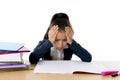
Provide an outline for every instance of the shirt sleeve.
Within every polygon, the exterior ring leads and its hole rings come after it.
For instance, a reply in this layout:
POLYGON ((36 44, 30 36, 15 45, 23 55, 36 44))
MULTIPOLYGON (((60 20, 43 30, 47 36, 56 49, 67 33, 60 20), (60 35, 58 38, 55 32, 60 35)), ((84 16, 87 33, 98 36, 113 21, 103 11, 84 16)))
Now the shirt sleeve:
POLYGON ((36 47, 34 48, 33 52, 30 53, 29 60, 31 64, 35 64, 40 60, 38 59, 43 58, 46 53, 50 51, 50 49, 52 46, 51 42, 48 40, 42 40, 44 41, 40 41, 36 47))
POLYGON ((79 57, 82 61, 87 62, 91 62, 92 58, 92 55, 85 49, 78 43, 74 40, 73 41, 71 45, 69 45, 69 48, 73 51, 75 55, 79 57))

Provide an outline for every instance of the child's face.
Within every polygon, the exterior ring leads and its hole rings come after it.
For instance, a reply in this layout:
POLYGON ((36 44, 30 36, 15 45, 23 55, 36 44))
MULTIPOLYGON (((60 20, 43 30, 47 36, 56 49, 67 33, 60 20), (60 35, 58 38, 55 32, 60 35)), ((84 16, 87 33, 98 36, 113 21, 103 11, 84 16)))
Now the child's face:
POLYGON ((54 45, 58 50, 62 50, 66 47, 67 43, 67 39, 66 36, 65 31, 61 31, 63 32, 58 32, 58 33, 55 40, 55 45, 54 45))

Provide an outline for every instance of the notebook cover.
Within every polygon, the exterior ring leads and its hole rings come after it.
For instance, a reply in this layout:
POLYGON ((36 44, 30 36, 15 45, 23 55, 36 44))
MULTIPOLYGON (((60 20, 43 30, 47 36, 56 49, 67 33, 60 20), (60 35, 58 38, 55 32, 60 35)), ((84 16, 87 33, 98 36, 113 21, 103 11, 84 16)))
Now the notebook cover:
POLYGON ((24 46, 24 44, 23 43, 19 43, 7 42, 0 42, 0 51, 18 51, 20 48, 24 46))
POLYGON ((26 52, 30 52, 30 50, 25 47, 20 48, 18 51, 0 51, 0 54, 13 54, 26 52))
POLYGON ((0 66, 0 70, 4 70, 13 69, 26 68, 28 68, 28 65, 24 64, 10 64, 6 65, 0 66))

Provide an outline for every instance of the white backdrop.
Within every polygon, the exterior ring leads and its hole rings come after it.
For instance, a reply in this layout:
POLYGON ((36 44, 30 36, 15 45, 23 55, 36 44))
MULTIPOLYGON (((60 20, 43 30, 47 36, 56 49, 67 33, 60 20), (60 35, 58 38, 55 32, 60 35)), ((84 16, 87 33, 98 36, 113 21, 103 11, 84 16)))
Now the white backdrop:
MULTIPOLYGON (((0 41, 15 42, 21 42, 26 44, 25 46, 29 48, 32 51, 37 44, 40 39, 41 41, 49 25, 52 15, 59 12, 64 12, 68 14, 70 18, 71 23, 74 29, 75 34, 74 35, 74 39, 78 42, 92 54, 93 58, 93 60, 119 60, 120 55, 120 28, 119 30, 120 24, 120 1, 118 0, 0 0, 0 41)), ((29 54, 23 56, 27 59, 28 59, 29 54)), ((77 57, 73 57, 73 59, 77 59, 77 57)))

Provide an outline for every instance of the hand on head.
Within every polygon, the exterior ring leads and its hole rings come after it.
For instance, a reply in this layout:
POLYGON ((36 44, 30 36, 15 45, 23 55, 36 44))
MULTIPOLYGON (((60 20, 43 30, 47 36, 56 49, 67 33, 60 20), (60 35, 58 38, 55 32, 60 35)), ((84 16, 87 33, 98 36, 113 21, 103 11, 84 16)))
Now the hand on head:
POLYGON ((49 39, 52 44, 54 44, 56 36, 57 36, 58 31, 58 27, 59 26, 55 25, 49 30, 48 35, 49 39))
POLYGON ((67 39, 67 43, 70 44, 72 43, 73 35, 74 34, 73 30, 69 27, 65 27, 65 30, 67 39))
MULTIPOLYGON (((49 30, 48 35, 50 42, 54 45, 56 38, 57 35, 59 31, 57 30, 59 29, 58 25, 55 25, 49 30)), ((70 44, 72 43, 73 35, 74 34, 71 28, 69 27, 65 27, 65 31, 64 29, 67 40, 67 43, 70 44)))

